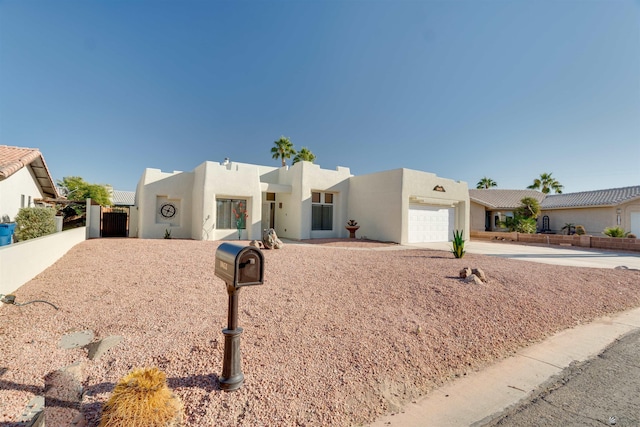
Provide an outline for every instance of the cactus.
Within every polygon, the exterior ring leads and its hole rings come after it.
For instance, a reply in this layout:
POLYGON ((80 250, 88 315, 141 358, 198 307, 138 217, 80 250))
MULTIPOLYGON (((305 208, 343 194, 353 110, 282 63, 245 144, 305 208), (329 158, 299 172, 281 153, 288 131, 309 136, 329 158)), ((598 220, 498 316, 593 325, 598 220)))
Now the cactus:
POLYGON ((111 396, 103 408, 102 415, 99 427, 177 427, 183 425, 183 411, 182 404, 167 386, 165 373, 154 367, 134 370, 119 380, 111 396))
POLYGON ((453 243, 452 253, 454 254, 455 258, 461 258, 465 255, 464 246, 463 231, 455 230, 453 234, 454 238, 453 243))

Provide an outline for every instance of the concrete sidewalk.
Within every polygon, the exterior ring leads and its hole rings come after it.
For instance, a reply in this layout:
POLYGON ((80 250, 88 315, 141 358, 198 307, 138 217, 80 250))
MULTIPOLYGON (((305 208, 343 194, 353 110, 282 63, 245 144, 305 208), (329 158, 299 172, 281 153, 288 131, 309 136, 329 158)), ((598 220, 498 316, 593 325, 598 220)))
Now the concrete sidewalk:
MULTIPOLYGON (((590 323, 562 331, 542 342, 523 349, 514 356, 503 360, 483 370, 466 376, 435 390, 423 399, 406 406, 402 413, 383 417, 374 422, 370 427, 430 427, 503 425, 507 426, 578 425, 589 425, 591 419, 595 425, 611 425, 608 418, 604 419, 604 409, 596 421, 591 414, 579 419, 576 411, 564 413, 560 410, 542 406, 528 405, 526 409, 517 408, 518 404, 527 404, 534 398, 544 392, 540 387, 554 387, 549 382, 551 378, 561 374, 573 364, 593 359, 615 341, 628 334, 640 335, 640 307, 611 317, 602 318, 590 323)), ((621 266, 640 270, 640 254, 553 246, 533 246, 495 242, 471 241, 466 244, 466 252, 543 263, 584 267, 614 268, 621 266)), ((633 401, 637 404, 640 387, 640 374, 629 379, 633 401)), ((413 247, 450 251, 451 243, 412 244, 413 247)), ((588 400, 593 394, 583 390, 583 402, 569 402, 574 407, 593 407, 595 403, 588 400)), ((620 347, 625 351, 636 356, 640 350, 640 337, 633 342, 620 347)), ((614 412, 606 416, 618 425, 623 425, 614 412)), ((605 365, 600 368, 605 372, 612 367, 605 365)), ((601 384, 591 384, 592 387, 599 388, 601 384)), ((607 403, 597 402, 601 406, 607 403)))
MULTIPOLYGON (((591 249, 559 246, 555 245, 546 246, 538 245, 529 245, 500 242, 471 240, 465 244, 465 252, 512 259, 568 266, 606 268, 613 268, 621 266, 625 266, 629 268, 640 269, 640 253, 626 252, 619 252, 608 250, 591 249)), ((451 251, 452 242, 437 242, 435 243, 419 243, 407 245, 413 247, 447 251, 451 251)))

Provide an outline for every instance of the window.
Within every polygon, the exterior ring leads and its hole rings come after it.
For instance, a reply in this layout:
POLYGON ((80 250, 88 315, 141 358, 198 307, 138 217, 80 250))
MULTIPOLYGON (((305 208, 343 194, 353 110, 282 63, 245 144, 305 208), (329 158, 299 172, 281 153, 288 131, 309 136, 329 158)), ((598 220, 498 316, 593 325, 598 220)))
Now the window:
POLYGON ((333 193, 328 193, 312 192, 312 230, 333 230, 333 193))
POLYGON ((25 195, 23 195, 25 194, 21 195, 21 208, 24 208, 25 206, 25 195))
POLYGON ((216 225, 218 229, 246 229, 247 213, 247 201, 243 199, 216 199, 217 211, 216 225))
POLYGON ((274 193, 267 192, 266 195, 266 201, 275 201, 276 199, 276 194, 274 193))

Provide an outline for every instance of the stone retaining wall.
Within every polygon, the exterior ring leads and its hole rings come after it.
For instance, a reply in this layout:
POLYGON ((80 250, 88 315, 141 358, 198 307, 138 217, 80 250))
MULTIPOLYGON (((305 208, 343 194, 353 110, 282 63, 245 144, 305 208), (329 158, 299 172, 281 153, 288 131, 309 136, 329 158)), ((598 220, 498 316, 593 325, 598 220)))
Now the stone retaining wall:
POLYGON ((621 250, 636 251, 640 252, 640 239, 626 238, 613 238, 604 236, 580 235, 539 234, 530 234, 514 232, 491 232, 471 231, 471 239, 498 240, 504 240, 525 243, 545 244, 552 245, 572 246, 590 248, 621 250))

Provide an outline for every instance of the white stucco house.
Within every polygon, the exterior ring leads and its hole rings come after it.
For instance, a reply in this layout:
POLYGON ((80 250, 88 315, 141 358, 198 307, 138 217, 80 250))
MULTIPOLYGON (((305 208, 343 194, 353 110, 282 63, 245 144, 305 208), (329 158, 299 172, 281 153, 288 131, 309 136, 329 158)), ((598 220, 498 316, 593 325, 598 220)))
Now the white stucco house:
POLYGON ((21 207, 34 207, 39 201, 45 198, 58 198, 58 192, 42 155, 38 149, 0 145, 0 216, 7 216, 13 221, 21 207))
POLYGON ((438 177, 434 174, 408 169, 398 169, 354 177, 346 167, 327 170, 309 162, 299 162, 290 167, 272 167, 226 161, 221 163, 206 161, 189 172, 163 172, 157 169, 146 169, 138 184, 136 192, 137 221, 129 235, 144 238, 163 238, 168 231, 172 238, 187 238, 199 240, 238 240, 237 219, 240 218, 240 237, 244 240, 261 239, 263 229, 274 228, 279 237, 297 240, 320 238, 342 238, 350 236, 344 225, 352 218, 360 226, 356 237, 401 243, 450 241, 454 230, 464 230, 465 238, 469 237, 469 195, 466 183, 438 177), (246 210, 246 221, 241 219, 246 210))

